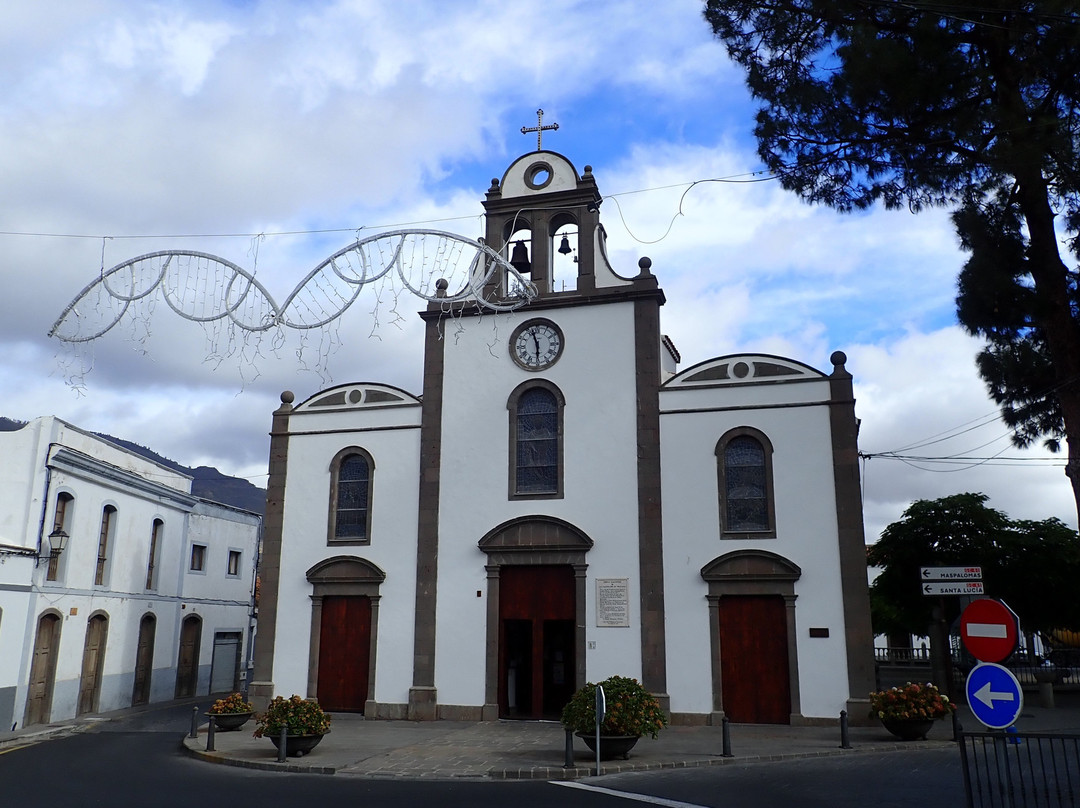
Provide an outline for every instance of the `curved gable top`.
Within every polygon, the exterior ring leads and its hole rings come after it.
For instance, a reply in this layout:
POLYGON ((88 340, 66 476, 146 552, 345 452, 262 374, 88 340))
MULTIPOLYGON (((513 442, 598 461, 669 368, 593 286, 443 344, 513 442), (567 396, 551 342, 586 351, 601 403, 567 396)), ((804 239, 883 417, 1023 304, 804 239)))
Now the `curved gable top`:
POLYGON ((665 389, 705 386, 736 385, 751 383, 817 380, 828 378, 825 374, 807 365, 792 359, 765 354, 741 354, 719 357, 699 363, 679 373, 664 384, 665 389))
POLYGON ((793 582, 801 578, 801 568, 783 556, 767 551, 751 549, 743 549, 730 552, 716 558, 705 565, 701 570, 701 575, 704 580, 711 582, 721 582, 736 581, 743 582, 780 581, 793 582))
POLYGON ((575 190, 578 186, 580 178, 573 164, 561 154, 546 150, 527 153, 516 159, 506 170, 500 183, 503 197, 513 197, 560 191, 575 190), (546 167, 550 174, 550 178, 542 184, 533 181, 532 175, 535 168, 546 167))
POLYGON ((398 388, 388 385, 373 383, 351 383, 320 391, 296 407, 292 412, 319 411, 376 407, 419 405, 418 398, 398 388))
POLYGON ((320 561, 307 570, 306 575, 308 582, 314 584, 351 583, 382 583, 386 577, 386 573, 376 565, 365 559, 355 556, 338 556, 320 561))
POLYGON ((543 516, 526 516, 507 521, 494 528, 478 542, 478 546, 484 553, 515 551, 525 552, 538 550, 587 551, 592 548, 593 542, 581 530, 567 522, 553 517, 543 516))

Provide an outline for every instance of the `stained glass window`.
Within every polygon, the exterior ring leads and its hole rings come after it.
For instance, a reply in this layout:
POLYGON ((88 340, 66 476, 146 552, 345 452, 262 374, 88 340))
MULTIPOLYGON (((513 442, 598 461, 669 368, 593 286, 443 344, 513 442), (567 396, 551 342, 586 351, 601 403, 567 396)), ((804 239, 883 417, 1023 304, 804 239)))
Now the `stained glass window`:
POLYGON ((750 436, 736 436, 725 445, 723 456, 723 474, 725 517, 724 532, 765 531, 770 529, 767 469, 765 450, 760 441, 750 436))
POLYGON ((559 419, 558 402, 554 394, 545 388, 533 388, 523 393, 517 403, 516 422, 516 478, 515 492, 521 494, 558 493, 559 449, 558 445, 559 419))
POLYGON ((334 538, 344 540, 367 540, 370 468, 367 458, 359 454, 350 454, 343 458, 339 465, 337 477, 337 493, 334 538))

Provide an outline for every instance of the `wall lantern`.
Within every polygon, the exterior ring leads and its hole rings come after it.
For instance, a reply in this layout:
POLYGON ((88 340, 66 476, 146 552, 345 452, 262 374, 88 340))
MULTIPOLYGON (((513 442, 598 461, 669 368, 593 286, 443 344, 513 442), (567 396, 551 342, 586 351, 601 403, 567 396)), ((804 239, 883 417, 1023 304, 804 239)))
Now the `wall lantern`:
POLYGON ((55 558, 59 558, 65 548, 69 534, 61 528, 57 528, 48 536, 49 546, 49 552, 43 556, 39 556, 38 563, 55 558))

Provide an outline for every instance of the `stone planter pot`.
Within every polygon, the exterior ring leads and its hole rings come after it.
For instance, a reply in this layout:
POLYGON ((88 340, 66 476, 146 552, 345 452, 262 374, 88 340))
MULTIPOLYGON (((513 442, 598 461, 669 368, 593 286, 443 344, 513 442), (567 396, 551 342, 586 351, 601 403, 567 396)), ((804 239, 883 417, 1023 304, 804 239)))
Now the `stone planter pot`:
MULTIPOLYGON (((627 736, 609 736, 601 735, 600 740, 600 759, 611 759, 619 757, 625 760, 629 758, 629 752, 637 742, 640 736, 633 735, 627 736)), ((596 738, 595 733, 588 733, 576 732, 577 737, 582 738, 591 751, 596 752, 596 738)))
MULTIPOLYGON (((290 735, 286 736, 286 755, 289 757, 299 757, 308 754, 317 746, 324 736, 323 734, 314 734, 310 735, 290 735)), ((280 749, 280 736, 268 736, 276 748, 280 749)))
POLYGON ((881 722, 888 731, 901 740, 906 741, 925 739, 928 732, 933 727, 934 721, 929 719, 889 719, 881 718, 881 722))
POLYGON ((238 730, 250 719, 253 714, 252 712, 245 712, 241 713, 206 713, 207 716, 214 719, 216 731, 233 731, 238 730))

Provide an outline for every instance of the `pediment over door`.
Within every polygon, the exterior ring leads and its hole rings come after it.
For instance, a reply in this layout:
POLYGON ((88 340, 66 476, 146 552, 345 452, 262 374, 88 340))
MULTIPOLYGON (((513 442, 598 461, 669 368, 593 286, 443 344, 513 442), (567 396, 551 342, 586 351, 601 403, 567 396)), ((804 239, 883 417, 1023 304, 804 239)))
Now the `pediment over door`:
POLYGON ((479 548, 486 553, 554 551, 585 553, 592 548, 593 542, 583 531, 569 523, 553 517, 543 516, 528 516, 507 521, 488 532, 478 543, 479 548))
POLYGON ((768 551, 749 549, 733 551, 718 557, 706 564, 701 570, 701 577, 709 583, 736 582, 782 582, 793 583, 801 577, 801 568, 782 556, 768 551))
POLYGON ((380 584, 386 579, 386 573, 376 565, 365 559, 355 556, 336 556, 319 562, 312 566, 305 574, 309 583, 316 584, 359 583, 380 584))

